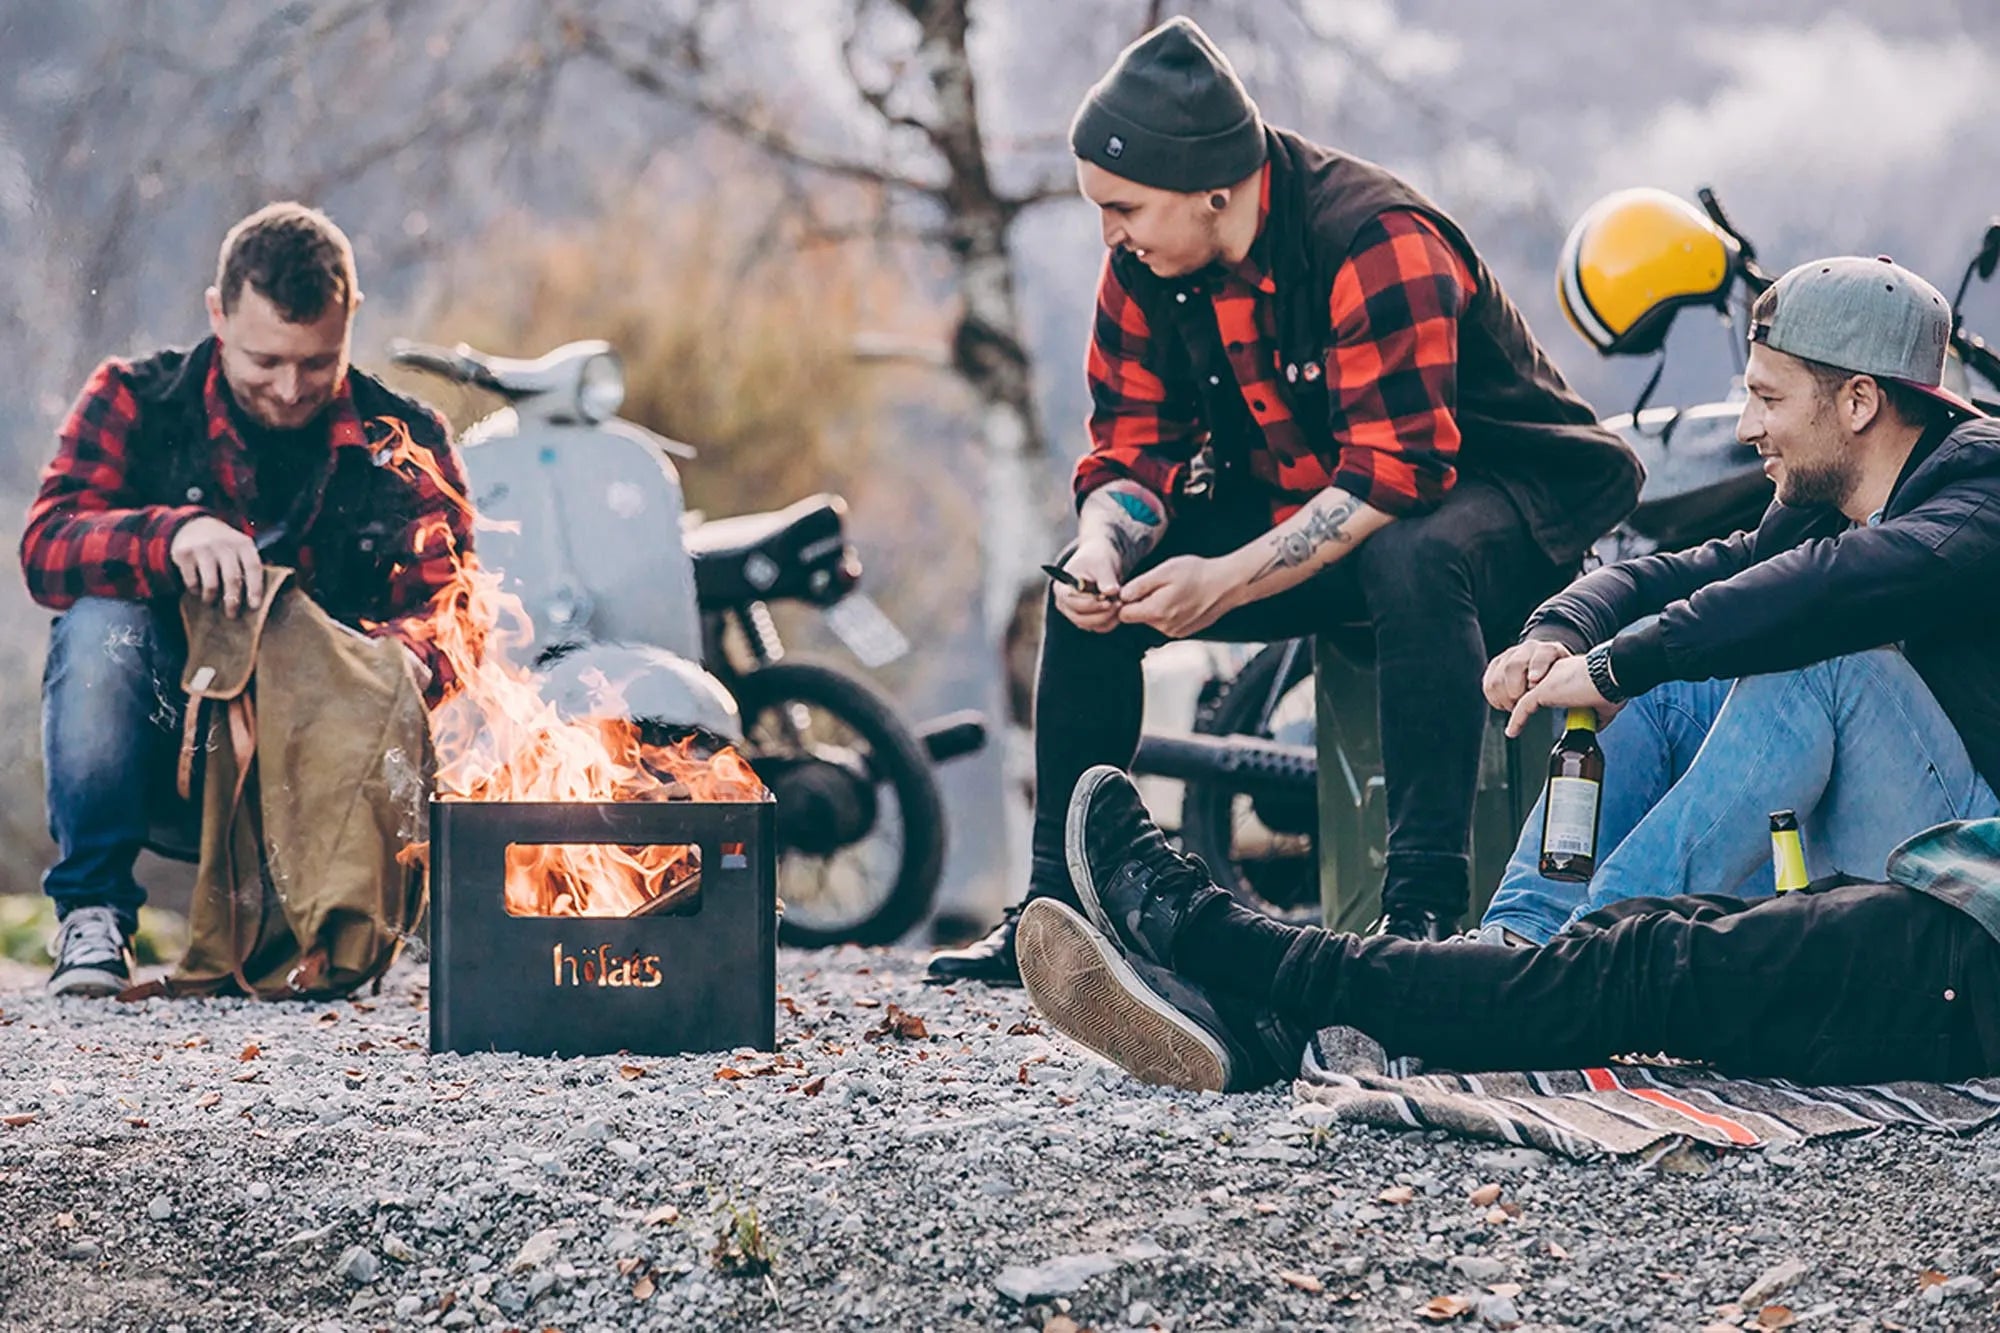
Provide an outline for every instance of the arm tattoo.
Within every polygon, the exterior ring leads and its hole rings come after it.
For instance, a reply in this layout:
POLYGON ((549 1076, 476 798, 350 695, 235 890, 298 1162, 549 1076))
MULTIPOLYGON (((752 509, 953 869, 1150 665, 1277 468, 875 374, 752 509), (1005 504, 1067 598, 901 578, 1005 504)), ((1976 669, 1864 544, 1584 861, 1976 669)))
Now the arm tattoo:
POLYGON ((1269 560, 1249 581, 1253 584, 1280 570, 1296 568, 1307 563, 1327 544, 1348 544, 1353 540, 1344 529, 1344 524, 1361 507, 1361 501, 1345 495, 1327 506, 1314 501, 1307 509, 1304 526, 1294 532, 1273 532, 1272 537, 1274 552, 1269 560))
POLYGON ((1143 496, 1121 488, 1107 488, 1100 492, 1109 501, 1092 504, 1091 509, 1097 521, 1096 528, 1112 546, 1119 560, 1122 573, 1129 574, 1158 543, 1164 533, 1162 517, 1149 496, 1143 496))

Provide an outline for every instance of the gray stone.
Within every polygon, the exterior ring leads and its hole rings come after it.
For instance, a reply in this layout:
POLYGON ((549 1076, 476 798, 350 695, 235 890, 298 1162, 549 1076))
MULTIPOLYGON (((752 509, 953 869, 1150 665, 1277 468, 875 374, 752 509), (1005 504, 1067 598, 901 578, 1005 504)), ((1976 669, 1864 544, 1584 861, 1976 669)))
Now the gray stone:
POLYGON ((998 1292, 1019 1304, 1042 1298, 1063 1295, 1077 1290, 1093 1278, 1117 1269, 1125 1260, 1106 1251, 1062 1256, 1031 1266, 1011 1266, 1003 1269, 993 1284, 998 1292))
POLYGON ((380 1263, 375 1254, 366 1247, 356 1245, 345 1249, 336 1261, 333 1270, 335 1275, 357 1285, 365 1285, 374 1281, 379 1272, 380 1263))
POLYGON ((392 1308, 396 1319, 406 1321, 412 1320, 423 1310, 424 1302, 422 1298, 414 1294, 406 1294, 397 1298, 392 1308))
POLYGON ((1521 1317, 1514 1301, 1510 1297, 1488 1293, 1479 1297, 1475 1309, 1476 1316, 1488 1326, 1501 1329, 1510 1328, 1521 1323, 1521 1317))
POLYGON ((388 1232, 382 1237, 381 1248, 385 1257, 400 1263, 410 1263, 415 1261, 418 1256, 410 1244, 394 1232, 388 1232))
POLYGON ((1512 1148, 1476 1153, 1473 1158, 1474 1169, 1483 1173, 1512 1173, 1549 1166, 1551 1158, 1538 1150, 1524 1148, 1512 1148))
POLYGON ((155 1196, 148 1204, 146 1211, 149 1218, 156 1221, 163 1221, 172 1217, 174 1210, 171 1198, 164 1194, 155 1196))
POLYGON ((1487 1257, 1462 1255, 1453 1257, 1448 1261, 1447 1267, 1474 1283, 1483 1285, 1501 1280, 1507 1272, 1507 1266, 1499 1260, 1487 1257))
POLYGON ((1795 1284, 1807 1271, 1806 1264, 1795 1258, 1789 1258, 1768 1269, 1744 1290, 1737 1301, 1747 1309, 1755 1310, 1795 1284))

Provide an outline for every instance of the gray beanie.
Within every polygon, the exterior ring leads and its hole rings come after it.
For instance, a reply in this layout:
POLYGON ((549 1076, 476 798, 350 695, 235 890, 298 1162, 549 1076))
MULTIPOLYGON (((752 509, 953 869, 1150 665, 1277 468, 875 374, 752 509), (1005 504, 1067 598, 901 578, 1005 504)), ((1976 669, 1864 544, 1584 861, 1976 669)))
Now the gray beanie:
POLYGON ((1265 161, 1267 150, 1261 116, 1227 60, 1198 25, 1184 17, 1174 17, 1126 47, 1108 73, 1087 94, 1073 121, 1069 137, 1074 154, 1120 177, 1160 189, 1190 193, 1236 184, 1254 173, 1265 161))

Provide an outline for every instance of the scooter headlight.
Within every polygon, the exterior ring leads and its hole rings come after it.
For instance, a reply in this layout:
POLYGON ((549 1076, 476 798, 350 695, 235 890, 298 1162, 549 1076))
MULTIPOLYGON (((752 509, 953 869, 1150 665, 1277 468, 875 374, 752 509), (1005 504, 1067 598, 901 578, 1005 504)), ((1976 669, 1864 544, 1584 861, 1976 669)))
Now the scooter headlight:
POLYGON ((591 357, 585 362, 579 374, 577 394, 577 412, 582 421, 595 424, 607 420, 616 415, 622 405, 625 394, 625 382, 621 362, 614 352, 605 352, 591 357))

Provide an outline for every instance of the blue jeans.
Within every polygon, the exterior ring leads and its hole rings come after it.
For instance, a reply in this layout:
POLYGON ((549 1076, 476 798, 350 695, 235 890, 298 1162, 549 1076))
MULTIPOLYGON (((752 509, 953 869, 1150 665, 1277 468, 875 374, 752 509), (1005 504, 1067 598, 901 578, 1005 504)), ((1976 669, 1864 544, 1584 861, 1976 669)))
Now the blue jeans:
POLYGON ((1922 829, 1950 820, 2000 816, 2000 801, 1973 765, 1958 734, 1916 672, 1898 650, 1883 648, 1821 662, 1794 671, 1721 682, 1667 683, 1631 701, 1600 735, 1605 767, 1596 874, 1587 885, 1548 880, 1538 873, 1543 807, 1538 800, 1484 918, 1541 944, 1588 912, 1631 898, 1713 893, 1748 898, 1772 893, 1767 814, 1786 807, 1798 813, 1809 871, 1815 878, 1837 872, 1878 881, 1895 846, 1922 829))
POLYGON ((151 604, 86 596, 54 622, 43 683, 43 746, 50 831, 59 855, 42 880, 60 915, 80 906, 109 905, 132 923, 146 894, 132 876, 136 856, 160 828, 186 833, 198 817, 175 791, 175 772, 186 700, 179 683, 186 652, 183 629, 173 602, 151 604))

